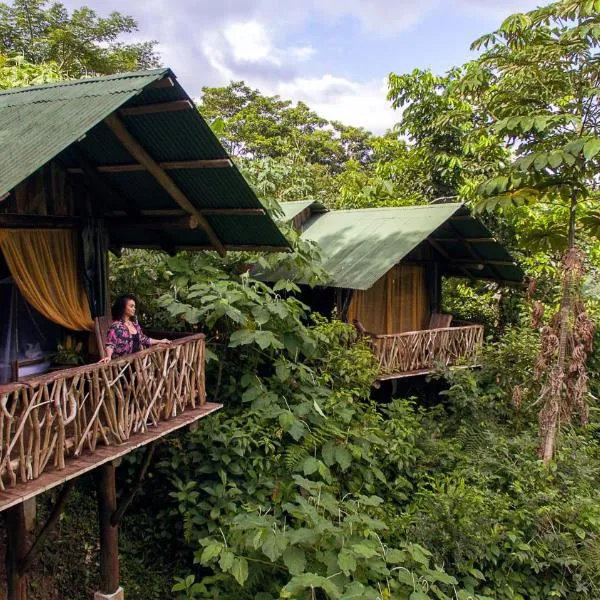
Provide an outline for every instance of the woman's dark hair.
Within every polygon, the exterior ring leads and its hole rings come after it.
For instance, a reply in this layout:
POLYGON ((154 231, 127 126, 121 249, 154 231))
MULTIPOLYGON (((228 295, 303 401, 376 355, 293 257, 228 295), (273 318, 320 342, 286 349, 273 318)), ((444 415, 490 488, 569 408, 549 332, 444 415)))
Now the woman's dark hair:
POLYGON ((125 311, 127 301, 132 300, 135 302, 136 300, 134 296, 130 294, 125 294, 117 297, 111 308, 112 319, 116 321, 121 320, 125 311))

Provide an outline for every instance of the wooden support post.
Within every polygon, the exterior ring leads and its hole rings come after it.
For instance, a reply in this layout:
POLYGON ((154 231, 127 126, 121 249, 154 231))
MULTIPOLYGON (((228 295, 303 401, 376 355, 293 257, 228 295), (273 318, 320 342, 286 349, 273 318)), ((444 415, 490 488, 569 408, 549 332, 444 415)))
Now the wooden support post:
POLYGON ((27 596, 27 579, 20 566, 27 552, 27 536, 26 517, 24 503, 20 504, 5 510, 7 538, 6 563, 7 591, 7 600, 26 600, 27 596))
POLYGON ((106 463, 98 468, 97 491, 100 537, 100 592, 106 595, 115 594, 119 589, 119 567, 118 544, 118 526, 111 525, 111 518, 117 508, 115 473, 116 469, 113 463, 106 463))

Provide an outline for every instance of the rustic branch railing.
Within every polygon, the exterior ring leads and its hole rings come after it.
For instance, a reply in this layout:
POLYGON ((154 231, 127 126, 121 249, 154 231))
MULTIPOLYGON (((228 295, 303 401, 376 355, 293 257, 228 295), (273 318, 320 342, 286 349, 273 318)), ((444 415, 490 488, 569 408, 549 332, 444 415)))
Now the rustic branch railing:
POLYGON ((388 375, 405 373, 434 368, 439 363, 447 366, 459 363, 474 365, 483 342, 483 325, 469 325, 469 326, 453 327, 425 330, 385 335, 374 335, 370 334, 373 351, 378 361, 381 375, 388 375))
POLYGON ((0 490, 37 478, 48 468, 64 469, 65 461, 85 453, 93 453, 98 443, 106 445, 119 445, 136 433, 140 433, 187 410, 202 406, 205 402, 204 357, 204 336, 200 334, 186 337, 164 346, 156 346, 105 364, 95 364, 63 370, 15 383, 0 386, 0 490))

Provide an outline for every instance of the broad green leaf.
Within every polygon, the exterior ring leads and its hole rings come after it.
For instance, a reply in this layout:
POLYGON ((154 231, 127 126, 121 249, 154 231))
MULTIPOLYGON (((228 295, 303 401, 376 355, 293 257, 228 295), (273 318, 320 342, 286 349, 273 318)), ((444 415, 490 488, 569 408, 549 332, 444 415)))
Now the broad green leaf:
POLYGON ((407 561, 407 553, 403 551, 396 549, 392 549, 386 553, 385 557, 387 562, 394 564, 399 564, 407 561))
POLYGON ((409 600, 430 600, 430 596, 427 594, 421 591, 415 591, 409 596, 409 600))
POLYGON ((319 461, 313 457, 309 457, 304 460, 303 466, 303 471, 305 475, 310 475, 314 473, 318 470, 319 466, 319 461))
POLYGON ((560 166, 562 164, 563 160, 563 153, 560 151, 556 151, 551 153, 550 153, 548 157, 548 162, 552 168, 556 168, 560 166))
POLYGON ((201 555, 200 560, 201 563, 206 565, 214 558, 218 556, 223 548, 223 544, 219 542, 210 542, 204 549, 201 555))
POLYGON ((357 554, 365 558, 370 558, 377 555, 377 550, 373 547, 364 543, 357 543, 352 545, 352 550, 357 554))
POLYGON ((233 565, 234 561, 234 554, 228 550, 224 550, 221 554, 220 560, 219 561, 219 565, 222 570, 226 572, 230 570, 233 565))
POLYGON ((304 571, 306 564, 306 557, 303 550, 294 546, 290 546, 283 552, 282 558, 284 563, 292 575, 299 575, 304 571))
POLYGON ((282 590, 282 597, 291 597, 290 595, 297 594, 306 590, 321 589, 333 600, 337 600, 341 597, 341 592, 332 580, 314 573, 305 573, 300 575, 293 577, 282 590))
POLYGON ((335 451, 335 458, 337 463, 339 464, 342 471, 346 471, 350 466, 352 462, 352 455, 345 446, 337 445, 335 451))
POLYGON ((231 573, 234 577, 240 586, 243 586, 246 581, 248 577, 248 563, 246 559, 242 557, 236 557, 231 568, 231 573))
POLYGON ((356 560, 353 553, 346 549, 342 549, 338 555, 338 559, 337 557, 339 567, 346 575, 350 575, 355 570, 357 565, 356 560))
POLYGON ((534 161, 534 167, 537 171, 541 171, 542 170, 547 166, 548 162, 548 157, 547 153, 543 152, 538 154, 537 154, 534 161))
POLYGON ((584 146, 583 149, 584 156, 586 160, 590 160, 596 156, 600 151, 600 138, 594 138, 587 141, 584 146))
POLYGON ((322 455, 324 463, 329 467, 333 465, 335 461, 335 450, 336 446, 334 442, 330 440, 325 443, 322 449, 322 455))
POLYGON ((273 562, 280 558, 286 548, 287 542, 283 534, 271 532, 268 535, 267 539, 261 548, 262 552, 273 562))

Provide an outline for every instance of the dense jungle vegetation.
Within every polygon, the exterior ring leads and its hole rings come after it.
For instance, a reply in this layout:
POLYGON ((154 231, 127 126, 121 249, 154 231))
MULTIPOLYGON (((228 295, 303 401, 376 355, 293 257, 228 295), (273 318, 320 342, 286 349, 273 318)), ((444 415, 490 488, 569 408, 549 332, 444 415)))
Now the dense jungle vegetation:
MULTIPOLYGON (((508 18, 497 30, 473 43, 480 57, 441 76, 427 71, 389 75, 389 101, 401 111, 397 128, 381 136, 320 117, 306 105, 264 95, 242 82, 204 90, 198 107, 274 217, 279 219, 278 202, 311 198, 333 208, 392 206, 451 200, 467 202, 527 270, 529 289, 503 289, 492 283, 445 281, 445 308, 457 316, 485 323, 488 337, 480 369, 438 374, 436 398, 400 394, 387 404, 370 399, 375 368, 369 349, 350 326, 312 314, 295 296, 295 282, 281 280, 271 288, 247 275, 248 263, 283 263, 300 276, 320 280, 319 252, 282 223, 295 251, 287 256, 164 254, 130 250, 111 262, 113 293, 135 291, 141 303, 143 325, 205 332, 209 341, 207 388, 210 398, 226 406, 195 430, 166 440, 160 447, 144 487, 124 521, 121 534, 123 581, 129 599, 411 599, 497 599, 600 598, 600 359, 594 326, 600 314, 600 205, 598 201, 600 154, 600 1, 564 0, 508 18)), ((72 12, 41 0, 14 0, 12 5, 0 4, 0 88, 158 65, 153 42, 128 44, 118 41, 137 26, 132 18, 116 13, 104 18, 85 7, 72 12)), ((96 516, 91 483, 83 479, 61 520, 52 548, 39 557, 32 580, 35 598, 85 599, 96 579, 96 516)), ((132 478, 141 456, 135 455, 118 470, 122 481, 132 478)))

